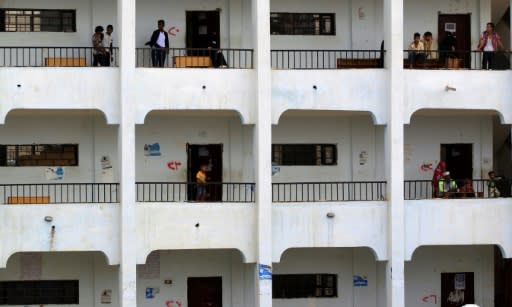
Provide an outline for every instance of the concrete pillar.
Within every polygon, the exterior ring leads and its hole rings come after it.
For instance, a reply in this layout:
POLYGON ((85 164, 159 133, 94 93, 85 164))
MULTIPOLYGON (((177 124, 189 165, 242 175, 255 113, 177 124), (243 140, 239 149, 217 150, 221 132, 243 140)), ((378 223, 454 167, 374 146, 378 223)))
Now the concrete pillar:
POLYGON ((257 236, 258 247, 257 252, 258 264, 255 269, 256 279, 256 307, 270 307, 272 303, 272 280, 260 276, 259 271, 261 267, 271 267, 272 261, 272 227, 271 176, 271 93, 270 44, 270 5, 269 0, 252 0, 252 21, 254 54, 257 92, 257 96, 255 108, 256 120, 254 143, 254 152, 256 183, 257 236))
POLYGON ((405 103, 404 98, 403 41, 403 24, 404 16, 402 0, 384 0, 384 22, 386 51, 386 68, 389 82, 388 91, 388 121, 385 134, 386 154, 386 168, 388 211, 388 262, 386 268, 386 295, 388 307, 404 307, 405 303, 404 280, 404 199, 403 195, 404 161, 403 157, 404 137, 403 127, 405 103))
POLYGON ((119 23, 120 66, 119 70, 120 90, 119 96, 121 121, 118 138, 119 173, 121 191, 120 196, 120 232, 121 236, 120 245, 119 293, 120 297, 120 307, 136 307, 136 246, 135 241, 136 237, 135 222, 135 130, 134 96, 135 52, 135 0, 117 0, 119 23))

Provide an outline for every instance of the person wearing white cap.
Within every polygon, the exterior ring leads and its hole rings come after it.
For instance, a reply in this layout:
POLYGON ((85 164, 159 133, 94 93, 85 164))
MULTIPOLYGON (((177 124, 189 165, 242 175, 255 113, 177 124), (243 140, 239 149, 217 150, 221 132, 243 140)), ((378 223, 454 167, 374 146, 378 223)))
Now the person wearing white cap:
POLYGON ((456 180, 451 179, 450 172, 446 171, 442 173, 443 177, 439 180, 438 193, 438 197, 447 198, 449 198, 451 193, 456 192, 458 191, 458 187, 456 182, 454 181, 456 180))

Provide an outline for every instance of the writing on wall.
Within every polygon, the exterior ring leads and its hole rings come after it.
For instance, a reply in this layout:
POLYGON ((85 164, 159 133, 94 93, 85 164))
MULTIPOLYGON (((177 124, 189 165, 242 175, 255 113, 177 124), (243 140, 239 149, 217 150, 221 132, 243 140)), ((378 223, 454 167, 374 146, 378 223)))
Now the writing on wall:
POLYGON ((170 170, 175 171, 179 170, 182 165, 183 164, 179 161, 169 161, 167 164, 167 166, 170 170))

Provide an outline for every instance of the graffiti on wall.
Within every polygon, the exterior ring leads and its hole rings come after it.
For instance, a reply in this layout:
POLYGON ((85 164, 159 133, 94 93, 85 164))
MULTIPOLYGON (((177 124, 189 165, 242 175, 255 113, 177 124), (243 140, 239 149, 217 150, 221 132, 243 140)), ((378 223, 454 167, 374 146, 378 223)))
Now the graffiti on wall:
POLYGON ((183 164, 179 161, 169 161, 167 164, 167 166, 170 170, 175 171, 179 170, 179 169, 182 165, 183 164))
POLYGON ((433 294, 429 295, 428 295, 422 298, 422 301, 426 303, 437 304, 437 295, 433 294))
POLYGON ((165 306, 168 307, 182 307, 182 303, 181 300, 168 300, 166 301, 165 302, 165 306))
POLYGON ((420 166, 419 168, 420 172, 428 172, 433 170, 433 164, 435 163, 431 162, 428 162, 424 161, 420 166))

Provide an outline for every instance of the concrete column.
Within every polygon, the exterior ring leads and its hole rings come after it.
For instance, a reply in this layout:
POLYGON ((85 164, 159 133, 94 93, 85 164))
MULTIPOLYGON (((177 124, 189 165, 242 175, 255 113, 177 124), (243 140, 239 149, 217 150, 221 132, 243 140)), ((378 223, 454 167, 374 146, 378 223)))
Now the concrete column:
POLYGON ((121 235, 119 281, 120 307, 136 307, 136 246, 135 241, 136 237, 135 220, 135 110, 133 97, 135 67, 135 0, 117 0, 119 21, 120 73, 120 91, 119 95, 121 124, 119 128, 118 143, 118 149, 121 193, 120 198, 120 231, 121 235))
POLYGON ((254 151, 256 183, 257 236, 258 251, 258 264, 255 269, 256 279, 256 307, 270 307, 272 303, 272 280, 259 278, 259 266, 272 266, 272 227, 271 176, 271 93, 270 46, 270 5, 269 0, 252 0, 252 18, 253 40, 257 93, 255 109, 256 121, 254 143, 254 151))
POLYGON ((403 24, 404 16, 402 0, 384 0, 384 20, 386 52, 386 67, 388 75, 388 121, 385 134, 386 154, 386 168, 388 211, 388 262, 386 268, 386 295, 388 307, 404 307, 405 303, 404 280, 404 202, 403 195, 404 161, 403 157, 404 137, 403 129, 405 103, 404 98, 403 41, 403 24))

